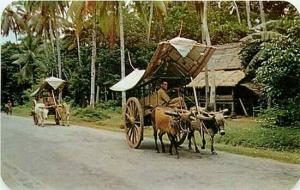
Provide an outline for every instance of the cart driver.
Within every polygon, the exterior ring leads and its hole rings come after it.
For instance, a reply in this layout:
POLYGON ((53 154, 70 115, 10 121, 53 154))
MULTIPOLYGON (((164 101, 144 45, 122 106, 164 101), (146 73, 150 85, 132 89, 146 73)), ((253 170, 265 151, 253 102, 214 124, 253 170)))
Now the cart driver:
POLYGON ((54 98, 53 97, 52 93, 50 92, 48 92, 48 96, 47 100, 48 106, 51 106, 56 105, 56 102, 54 98))
POLYGON ((172 99, 171 100, 167 93, 168 86, 168 82, 166 80, 162 80, 160 87, 160 89, 158 91, 158 105, 160 106, 164 106, 176 108, 183 108, 187 107, 185 105, 184 99, 181 97, 179 97, 172 99))

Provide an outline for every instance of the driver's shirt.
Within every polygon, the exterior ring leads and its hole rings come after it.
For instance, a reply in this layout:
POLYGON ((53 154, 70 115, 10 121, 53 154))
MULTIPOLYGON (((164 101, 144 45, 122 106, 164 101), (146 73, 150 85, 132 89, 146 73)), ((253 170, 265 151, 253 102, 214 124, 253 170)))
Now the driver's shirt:
POLYGON ((50 106, 55 105, 55 101, 54 101, 53 97, 49 96, 47 100, 48 100, 48 103, 50 106))
POLYGON ((162 106, 166 106, 170 100, 170 98, 164 89, 160 88, 157 93, 158 97, 158 105, 162 106))

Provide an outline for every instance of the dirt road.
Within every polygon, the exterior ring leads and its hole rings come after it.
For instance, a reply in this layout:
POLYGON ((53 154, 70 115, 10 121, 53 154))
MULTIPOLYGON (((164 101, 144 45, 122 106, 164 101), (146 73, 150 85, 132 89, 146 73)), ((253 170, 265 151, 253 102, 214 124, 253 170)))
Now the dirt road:
POLYGON ((4 181, 11 189, 53 189, 57 190, 64 189, 116 189, 120 190, 165 189, 197 189, 216 190, 221 189, 256 190, 260 189, 267 190, 277 190, 291 189, 300 177, 300 165, 286 164, 266 159, 254 158, 221 152, 215 156, 210 155, 208 149, 200 154, 188 151, 186 147, 180 148, 180 159, 163 153, 157 154, 154 149, 154 140, 150 138, 143 141, 140 149, 128 149, 123 133, 113 132, 77 126, 61 127, 46 124, 44 128, 34 126, 29 118, 1 115, 1 160, 2 167, 1 174, 4 181))

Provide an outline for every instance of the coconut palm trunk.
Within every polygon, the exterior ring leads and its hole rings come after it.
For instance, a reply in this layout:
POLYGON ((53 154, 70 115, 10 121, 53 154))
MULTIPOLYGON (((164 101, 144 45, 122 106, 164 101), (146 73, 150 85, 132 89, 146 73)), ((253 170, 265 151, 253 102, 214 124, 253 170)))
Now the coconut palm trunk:
POLYGON ((95 67, 96 57, 96 25, 96 10, 94 10, 94 20, 93 25, 92 42, 92 51, 91 68, 91 85, 90 102, 90 106, 94 108, 95 104, 95 77, 96 71, 95 67))
POLYGON ((80 46, 80 42, 79 35, 76 31, 76 36, 77 48, 78 58, 79 66, 82 66, 81 61, 81 57, 80 46))
POLYGON ((56 58, 55 50, 54 39, 54 34, 51 22, 49 19, 49 26, 50 40, 52 48, 52 50, 53 56, 55 63, 57 59, 56 58))
MULTIPOLYGON (((206 22, 204 16, 204 3, 202 2, 195 2, 196 8, 199 12, 201 20, 201 34, 202 44, 206 44, 206 36, 205 29, 206 31, 204 24, 206 22)), ((206 110, 209 104, 209 87, 208 72, 208 68, 206 63, 205 68, 205 106, 206 110)))
MULTIPOLYGON (((120 34, 120 38, 121 56, 121 77, 124 78, 125 76, 125 55, 124 38, 124 27, 123 18, 122 7, 122 3, 123 2, 119 1, 119 20, 120 34)), ((126 100, 126 93, 124 92, 122 92, 122 110, 123 114, 125 112, 126 100)))
POLYGON ((236 10, 237 18, 240 25, 241 23, 241 21, 238 7, 236 1, 234 0, 233 2, 236 10))
POLYGON ((248 0, 244 1, 246 2, 246 8, 247 20, 248 28, 251 29, 252 28, 250 13, 251 9, 250 11, 250 1, 248 0))
POLYGON ((61 58, 60 49, 60 45, 59 32, 57 32, 56 41, 57 58, 58 68, 58 77, 61 78, 62 78, 62 69, 61 58))
MULTIPOLYGON (((61 61, 60 46, 60 42, 59 35, 57 35, 56 43, 57 49, 57 55, 58 71, 58 76, 61 80, 62 76, 62 66, 61 61)), ((59 92, 58 102, 61 103, 62 101, 62 91, 59 92)))
MULTIPOLYGON (((208 69, 206 64, 205 71, 205 78, 206 86, 205 90, 206 96, 206 109, 210 103, 211 104, 214 106, 214 110, 216 106, 215 103, 215 70, 213 67, 211 70, 212 82, 210 91, 210 95, 209 102, 208 101, 209 85, 208 76, 208 69)), ((202 24, 206 42, 207 46, 211 46, 211 42, 208 28, 207 19, 207 14, 208 2, 206 1, 204 1, 202 19, 203 24, 202 24)))
POLYGON ((151 25, 152 21, 153 15, 153 0, 150 5, 150 12, 148 26, 147 37, 147 41, 149 44, 151 32, 151 27, 152 23, 151 25))
POLYGON ((101 86, 97 85, 96 90, 96 100, 95 101, 97 105, 99 102, 100 88, 100 87, 101 86))
POLYGON ((264 41, 266 38, 266 30, 267 32, 266 26, 265 15, 264 11, 263 2, 260 0, 259 2, 260 14, 262 26, 263 29, 262 38, 264 41))
MULTIPOLYGON (((202 44, 206 44, 206 36, 204 22, 205 22, 204 13, 204 3, 199 1, 200 2, 195 2, 195 6, 196 10, 200 16, 201 26, 201 38, 202 44)), ((208 72, 208 68, 206 63, 205 68, 205 108, 207 108, 209 103, 209 89, 208 72)))

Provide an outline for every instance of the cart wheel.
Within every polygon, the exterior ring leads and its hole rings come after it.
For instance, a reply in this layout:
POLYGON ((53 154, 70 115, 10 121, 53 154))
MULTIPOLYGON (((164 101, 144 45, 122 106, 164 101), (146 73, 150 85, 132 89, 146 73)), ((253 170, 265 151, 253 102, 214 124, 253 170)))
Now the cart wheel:
POLYGON ((141 145, 140 144, 143 139, 143 132, 144 120, 143 111, 140 103, 137 98, 133 97, 132 97, 127 100, 126 106, 125 117, 125 132, 128 145, 132 148, 137 148, 141 145))
POLYGON ((33 120, 35 125, 38 125, 38 119, 35 113, 34 112, 30 113, 32 114, 33 120))
POLYGON ((177 135, 178 141, 178 146, 182 145, 186 138, 187 134, 186 132, 181 132, 177 135))
POLYGON ((187 128, 186 124, 184 124, 180 127, 185 131, 181 131, 178 135, 177 133, 178 145, 179 146, 185 141, 187 134, 187 128))
POLYGON ((55 113, 55 121, 56 125, 60 125, 60 120, 55 113))

